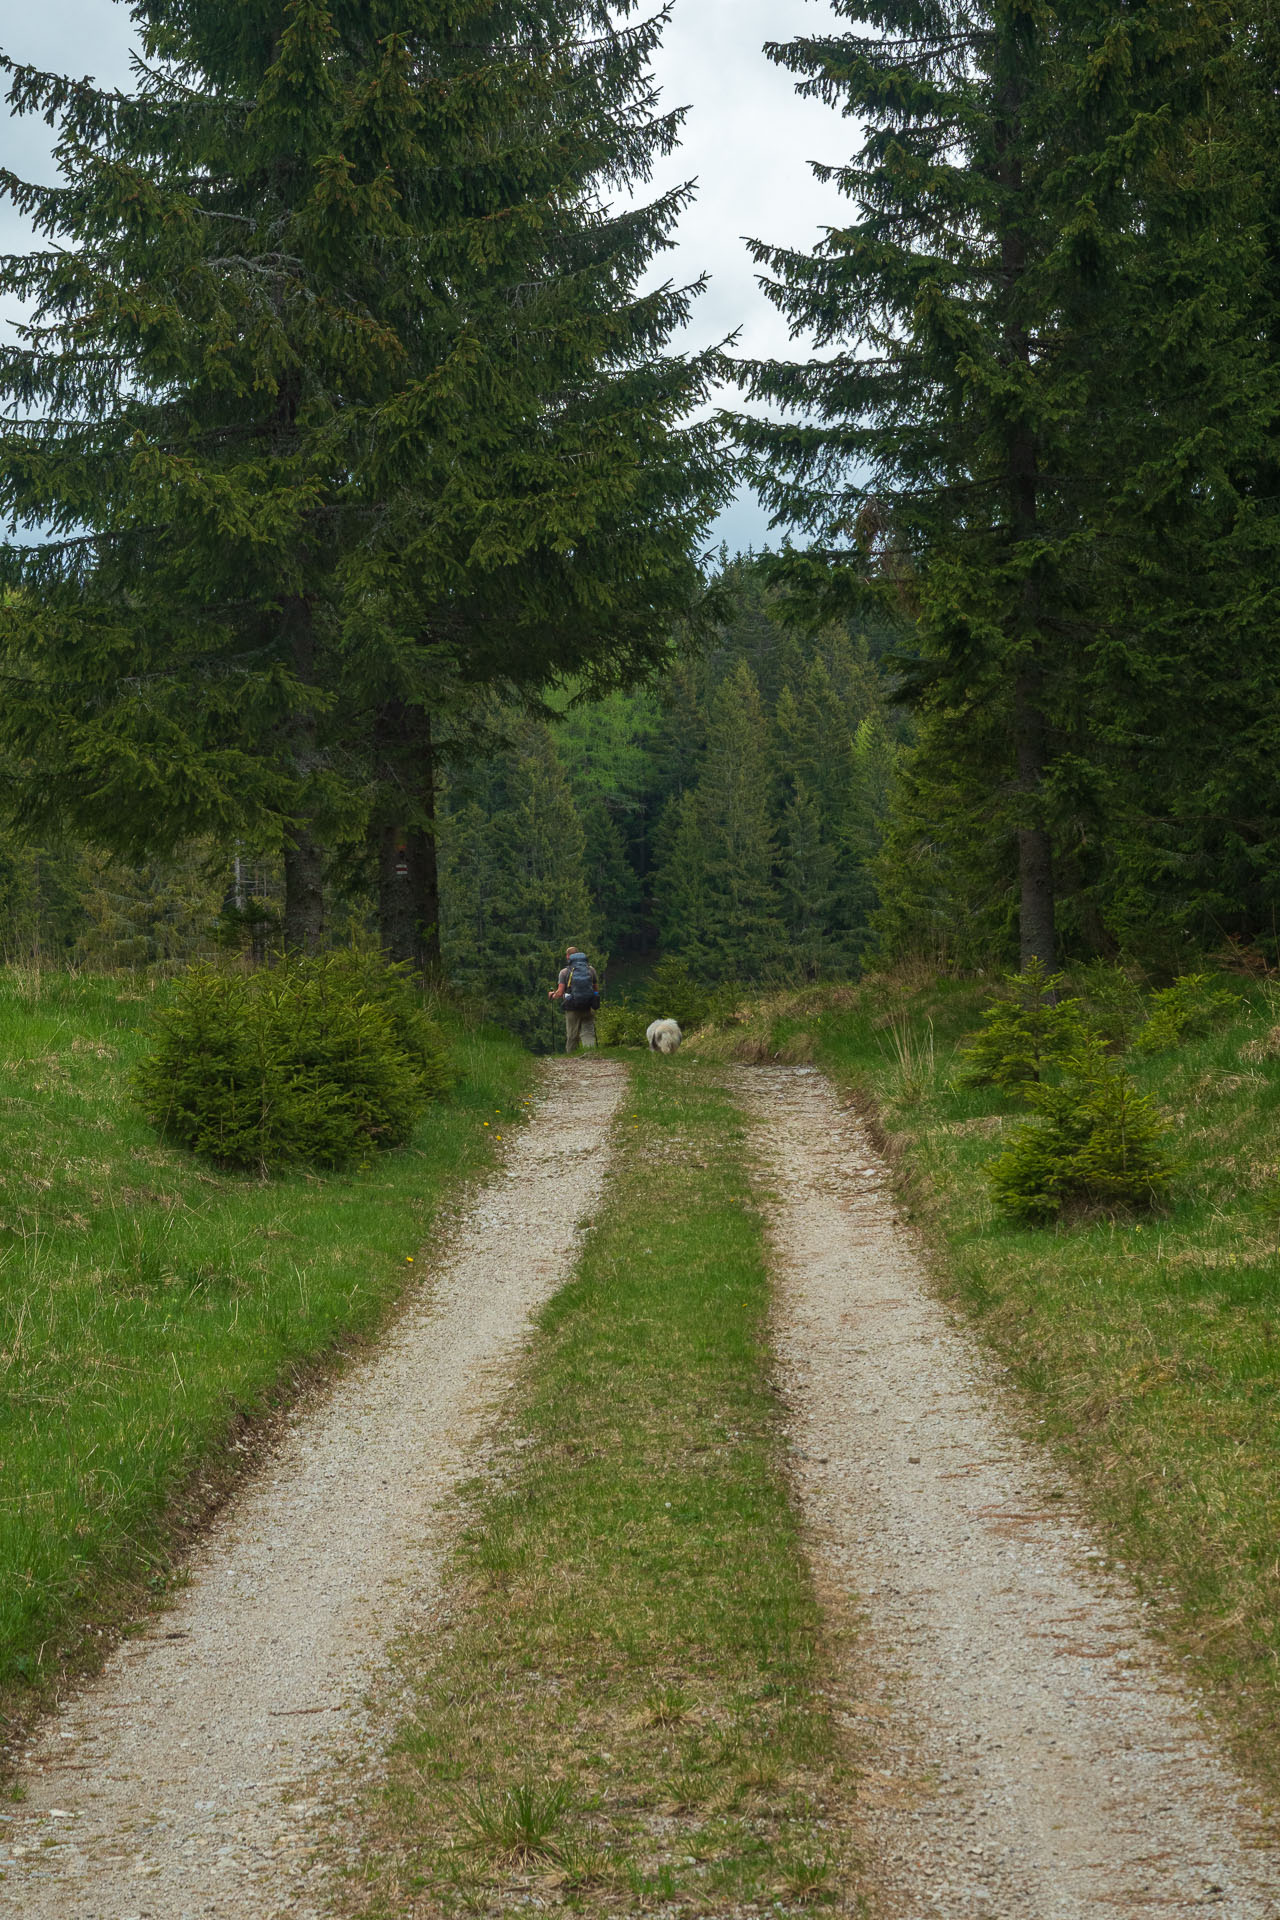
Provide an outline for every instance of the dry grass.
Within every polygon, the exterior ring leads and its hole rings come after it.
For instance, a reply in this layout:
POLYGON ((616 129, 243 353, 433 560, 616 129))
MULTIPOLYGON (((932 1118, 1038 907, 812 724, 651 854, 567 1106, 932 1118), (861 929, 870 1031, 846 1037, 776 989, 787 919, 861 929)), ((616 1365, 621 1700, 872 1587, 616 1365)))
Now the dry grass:
POLYGON ((1263 1034, 1246 1042, 1241 1051, 1241 1059, 1251 1063, 1269 1062, 1280 1059, 1280 1025, 1273 1025, 1263 1034))
POLYGON ((812 1058, 814 1039, 802 1028, 806 1012, 823 1015, 848 1003, 858 990, 849 986, 813 987, 809 989, 760 991, 741 1001, 731 1019, 699 1028, 686 1036, 686 1054, 701 1062, 743 1064, 800 1063, 812 1058))
POLYGON ((710 1916, 829 1907, 859 1912, 856 1869, 848 1850, 850 1782, 822 1685, 821 1623, 783 1478, 777 1411, 766 1381, 766 1267, 742 1162, 742 1126, 731 1107, 688 1062, 643 1059, 619 1138, 620 1165, 578 1276, 545 1313, 520 1404, 475 1503, 442 1619, 402 1648, 398 1681, 411 1703, 392 1752, 386 1785, 365 1809, 359 1868, 347 1885, 348 1908, 366 1918, 509 1912, 516 1905, 620 1916, 658 1909, 710 1916))

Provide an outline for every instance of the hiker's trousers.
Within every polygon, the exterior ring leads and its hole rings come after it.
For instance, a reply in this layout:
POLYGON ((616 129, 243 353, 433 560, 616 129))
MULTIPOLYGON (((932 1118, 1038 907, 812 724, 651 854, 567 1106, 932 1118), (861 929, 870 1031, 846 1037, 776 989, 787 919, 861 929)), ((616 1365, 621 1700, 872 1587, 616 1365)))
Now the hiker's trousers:
POLYGON ((565 1013, 566 1036, 566 1053, 571 1053, 580 1047, 584 1050, 596 1048, 596 1037, 593 1011, 588 1009, 583 1011, 569 1011, 565 1013))

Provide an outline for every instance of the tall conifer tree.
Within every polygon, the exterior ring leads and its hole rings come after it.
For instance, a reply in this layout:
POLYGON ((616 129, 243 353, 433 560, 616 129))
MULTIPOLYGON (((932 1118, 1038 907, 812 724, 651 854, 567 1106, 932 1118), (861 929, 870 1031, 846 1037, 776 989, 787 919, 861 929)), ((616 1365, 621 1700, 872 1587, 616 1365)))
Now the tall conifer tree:
POLYGON ((326 844, 367 831, 431 834, 430 717, 493 685, 528 689, 565 667, 621 674, 657 657, 671 616, 699 590, 691 553, 726 484, 710 430, 679 425, 716 363, 663 354, 689 294, 636 291, 684 196, 610 216, 603 190, 642 179, 677 127, 651 113, 645 75, 660 23, 618 28, 601 0, 249 0, 244 6, 145 0, 147 65, 131 98, 11 66, 13 104, 59 122, 65 187, 5 187, 55 245, 5 266, 0 283, 36 310, 22 343, 0 359, 0 388, 9 400, 0 511, 53 537, 5 551, 7 577, 31 589, 5 609, 13 693, 3 720, 10 751, 41 769, 24 790, 27 818, 58 815, 121 847, 143 850, 197 832, 253 834, 284 842, 289 942, 317 942, 326 844))
POLYGON ((769 744, 766 719, 755 679, 746 661, 741 659, 714 696, 705 757, 697 790, 681 804, 674 841, 659 886, 665 946, 713 978, 762 977, 787 965, 787 948, 775 879, 776 848, 772 817, 769 744))
POLYGON ((1012 847, 1021 957, 1054 964, 1060 888, 1081 892, 1080 850, 1121 825, 1107 816, 1107 790, 1138 756, 1145 690, 1209 643, 1209 605, 1239 598, 1230 546, 1240 507, 1228 455, 1259 446, 1267 409, 1250 288, 1252 244, 1214 101, 1236 87, 1228 12, 1214 0, 1155 0, 1120 13, 1108 5, 1029 7, 1019 0, 920 7, 914 0, 836 0, 837 11, 870 31, 771 48, 810 94, 840 105, 868 129, 850 164, 818 169, 856 204, 848 226, 831 229, 811 256, 756 243, 770 294, 797 328, 815 334, 823 356, 806 366, 757 362, 747 374, 754 395, 795 410, 795 424, 742 421, 759 488, 781 517, 815 533, 836 605, 869 588, 898 619, 907 608, 921 640, 914 678, 934 761, 965 797, 959 813, 996 848, 1012 847), (1176 609, 1191 571, 1216 584, 1194 594, 1195 616, 1176 609))

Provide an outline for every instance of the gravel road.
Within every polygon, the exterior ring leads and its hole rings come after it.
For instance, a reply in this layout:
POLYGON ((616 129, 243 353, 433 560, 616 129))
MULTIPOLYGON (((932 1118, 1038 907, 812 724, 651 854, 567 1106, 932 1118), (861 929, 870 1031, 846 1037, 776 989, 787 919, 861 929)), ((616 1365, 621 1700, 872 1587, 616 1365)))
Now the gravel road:
POLYGON ((813 1068, 765 1068, 739 1074, 769 1201, 781 1285, 775 1325, 782 1390, 792 1413, 796 1481, 823 1590, 855 1597, 867 1620, 859 1646, 867 1661, 850 1715, 873 1762, 862 1784, 873 1876, 882 1882, 881 1914, 907 1920, 984 1915, 1020 1920, 1098 1920, 1099 1915, 1221 1916, 1244 1920, 1280 1915, 1280 1862, 1260 1847, 1248 1793, 1218 1755, 1187 1696, 1144 1635, 1139 1605, 1089 1564, 1100 1552, 1086 1527, 1055 1503, 1053 1465, 1016 1435, 993 1364, 929 1291, 907 1235, 896 1221, 885 1170, 858 1119, 813 1068))
POLYGON ((479 1438, 537 1308, 571 1273, 579 1224, 594 1206, 607 1173, 606 1135, 627 1081, 621 1066, 596 1060, 548 1063, 533 1118, 461 1223, 450 1252, 378 1351, 297 1421, 281 1449, 202 1544, 179 1604, 115 1653, 102 1676, 49 1722, 25 1762, 26 1801, 5 1814, 0 1841, 0 1912, 37 1920, 262 1920, 320 1912, 323 1895, 306 1868, 315 1802, 298 1797, 321 1762, 359 1743, 364 1683, 410 1609, 430 1600, 449 1526, 441 1508, 479 1438))

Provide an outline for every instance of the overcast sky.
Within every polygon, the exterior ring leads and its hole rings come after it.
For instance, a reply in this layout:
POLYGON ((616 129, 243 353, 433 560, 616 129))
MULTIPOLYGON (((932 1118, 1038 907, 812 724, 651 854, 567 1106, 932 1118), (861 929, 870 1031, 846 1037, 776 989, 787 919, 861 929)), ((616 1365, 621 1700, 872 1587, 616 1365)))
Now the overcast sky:
MULTIPOLYGON (((762 53, 763 42, 822 30, 834 21, 829 0, 675 0, 675 14, 657 69, 665 105, 690 107, 683 146, 663 168, 655 187, 696 178, 699 198, 682 223, 679 247, 660 262, 661 275, 692 279, 705 270, 713 277, 690 332, 690 344, 701 345, 739 329, 741 354, 768 356, 793 353, 784 322, 759 291, 743 234, 786 245, 809 246, 823 224, 840 221, 842 201, 812 178, 807 161, 846 159, 854 148, 854 129, 835 112, 795 97, 792 79, 762 53)), ((0 45, 16 59, 122 86, 129 83, 130 18, 127 6, 115 0, 8 0, 0 45)), ((1 122, 3 164, 28 177, 48 177, 48 134, 42 122, 1 122)), ((728 511, 716 533, 735 549, 767 539, 766 516, 749 496, 728 511)), ((24 244, 10 208, 0 209, 0 248, 24 244)))

